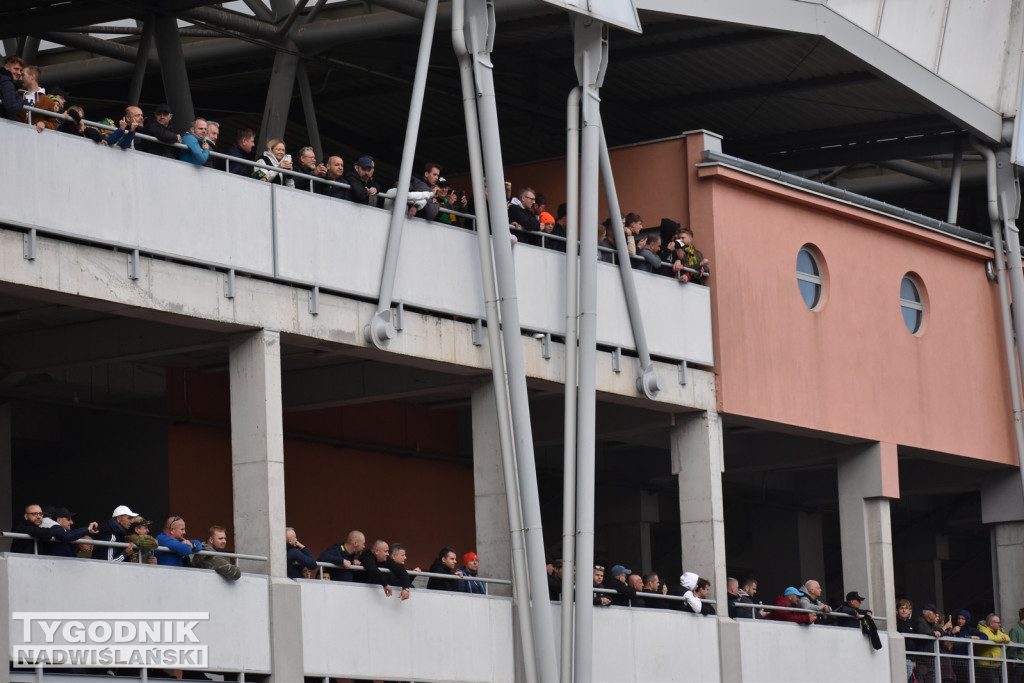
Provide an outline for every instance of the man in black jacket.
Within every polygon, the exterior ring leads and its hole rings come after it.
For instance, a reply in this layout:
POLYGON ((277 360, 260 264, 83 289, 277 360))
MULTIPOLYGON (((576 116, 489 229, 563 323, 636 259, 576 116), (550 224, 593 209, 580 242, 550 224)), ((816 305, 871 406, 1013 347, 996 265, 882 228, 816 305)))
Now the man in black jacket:
POLYGON ((391 558, 389 554, 389 546, 386 541, 379 539, 374 542, 371 548, 364 550, 358 558, 365 571, 357 574, 356 581, 365 583, 378 584, 382 586, 386 596, 390 598, 393 594, 391 583, 401 586, 400 600, 405 600, 409 598, 409 590, 411 586, 411 579, 405 569, 391 558), (390 575, 381 571, 381 567, 389 569, 390 575))
MULTIPOLYGON (((25 507, 24 520, 13 527, 13 532, 30 535, 33 539, 19 539, 12 541, 11 552, 30 554, 36 553, 36 544, 41 541, 49 541, 52 537, 52 529, 42 527, 44 515, 41 506, 35 504, 25 507)), ((43 549, 39 548, 38 554, 43 554, 43 549)))
MULTIPOLYGON (((452 575, 453 577, 457 574, 461 576, 463 574, 455 570, 457 562, 457 556, 455 550, 451 548, 446 547, 441 550, 428 571, 432 573, 452 575)), ((454 578, 429 577, 427 588, 433 590, 439 590, 457 592, 459 591, 459 580, 454 578)))
POLYGON ((342 182, 350 184, 349 199, 357 203, 364 204, 370 204, 370 197, 376 196, 381 188, 373 178, 375 166, 373 159, 367 156, 363 156, 356 161, 354 168, 344 173, 342 182))
POLYGON ((25 62, 18 56, 9 56, 4 60, 4 65, 0 72, 0 103, 2 107, 0 114, 4 118, 13 120, 21 113, 24 102, 24 97, 17 94, 25 62))
MULTIPOLYGON (((508 217, 510 224, 515 224, 522 230, 532 234, 540 231, 540 224, 538 218, 533 211, 533 207, 536 201, 536 194, 532 188, 526 187, 520 189, 516 197, 510 200, 508 207, 508 217)), ((539 244, 539 236, 527 235, 519 238, 531 244, 539 244)))
MULTIPOLYGON (((95 540, 110 542, 125 542, 126 531, 130 528, 133 518, 138 515, 127 506, 121 505, 114 509, 110 519, 100 525, 98 533, 93 536, 95 540)), ((95 546, 93 552, 93 559, 119 562, 125 562, 135 545, 130 543, 127 548, 123 548, 100 545, 95 546)))
POLYGON ((365 535, 360 530, 353 530, 348 533, 345 543, 336 543, 322 552, 317 559, 320 562, 327 562, 335 565, 339 568, 330 570, 331 581, 345 581, 350 582, 354 580, 354 573, 351 569, 352 565, 360 564, 359 556, 364 552, 366 546, 365 535))
POLYGON ((628 569, 621 565, 614 565, 611 570, 610 575, 610 579, 606 580, 604 587, 615 590, 618 594, 611 598, 613 605, 629 607, 636 598, 637 591, 628 584, 628 577, 633 573, 628 569))
POLYGON ((136 140, 135 149, 167 158, 174 159, 177 155, 177 150, 170 145, 181 142, 181 137, 170 129, 170 125, 173 115, 169 106, 165 103, 157 106, 152 116, 145 119, 141 132, 157 139, 161 143, 140 139, 136 140))

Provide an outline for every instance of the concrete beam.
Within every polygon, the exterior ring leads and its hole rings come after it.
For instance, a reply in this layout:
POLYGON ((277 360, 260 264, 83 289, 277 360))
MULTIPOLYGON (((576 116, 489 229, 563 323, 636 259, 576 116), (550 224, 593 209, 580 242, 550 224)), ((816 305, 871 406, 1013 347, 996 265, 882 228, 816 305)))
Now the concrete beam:
MULTIPOLYGON (((500 442, 496 419, 494 384, 489 382, 480 386, 472 393, 472 425, 476 538, 476 551, 486 569, 488 576, 512 580, 512 555, 509 518, 502 466, 500 442)), ((511 596, 511 586, 501 586, 490 584, 488 593, 511 596)))
MULTIPOLYGON (((481 346, 473 344, 473 326, 467 322, 450 320, 406 310, 403 330, 384 355, 363 339, 362 330, 376 311, 375 304, 321 292, 318 316, 309 312, 308 289, 254 278, 237 278, 235 298, 223 297, 224 273, 145 256, 139 260, 139 278, 127 286, 124 278, 126 255, 102 248, 38 236, 35 261, 22 258, 23 232, 0 229, 0 293, 97 310, 131 311, 134 316, 211 329, 273 329, 318 347, 351 354, 464 375, 490 371, 486 338, 481 346)), ((658 411, 715 408, 714 373, 690 368, 687 384, 679 384, 676 364, 658 362, 654 364, 664 388, 654 402, 638 396, 635 384, 636 374, 632 368, 615 373, 611 352, 597 352, 597 387, 602 399, 658 411)), ((546 359, 540 342, 528 336, 522 339, 527 377, 551 387, 564 384, 565 347, 560 344, 551 344, 551 357, 546 359)))

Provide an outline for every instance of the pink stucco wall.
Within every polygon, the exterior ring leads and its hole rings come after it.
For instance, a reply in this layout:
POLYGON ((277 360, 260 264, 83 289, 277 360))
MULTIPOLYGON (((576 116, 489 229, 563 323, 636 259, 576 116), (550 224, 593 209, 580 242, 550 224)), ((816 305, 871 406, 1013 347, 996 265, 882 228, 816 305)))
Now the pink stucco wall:
MULTIPOLYGON (((710 259, 719 412, 787 425, 1004 463, 1016 464, 1006 364, 1002 341, 997 288, 985 277, 984 262, 992 257, 989 251, 886 217, 720 167, 697 168, 705 134, 699 134, 611 151, 622 211, 639 211, 648 227, 656 227, 661 217, 671 217, 695 229, 697 245, 710 259), (797 252, 809 242, 821 252, 827 272, 825 303, 810 312, 800 296, 795 275, 797 252), (906 272, 916 273, 923 285, 926 304, 924 330, 916 337, 906 330, 899 308, 899 284, 906 272)), ((508 168, 508 179, 547 194, 552 213, 564 197, 564 160, 508 168)), ((608 215, 602 194, 601 217, 608 215)))

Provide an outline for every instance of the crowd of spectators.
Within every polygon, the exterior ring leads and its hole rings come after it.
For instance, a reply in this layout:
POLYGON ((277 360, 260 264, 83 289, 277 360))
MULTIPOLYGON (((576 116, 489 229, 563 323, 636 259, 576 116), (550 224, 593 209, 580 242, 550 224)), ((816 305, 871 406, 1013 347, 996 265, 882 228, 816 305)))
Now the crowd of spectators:
MULTIPOLYGON (((397 195, 397 181, 386 192, 375 178, 375 164, 373 156, 361 155, 347 171, 341 155, 329 155, 319 161, 312 146, 301 147, 295 161, 281 138, 270 139, 254 161, 248 158, 256 145, 255 133, 246 127, 236 131, 234 142, 223 151, 227 158, 211 156, 219 141, 220 123, 199 116, 190 122, 187 132, 179 135, 172 130, 173 112, 168 104, 158 104, 147 118, 140 106, 126 106, 116 121, 107 118, 100 122, 114 128, 110 131, 86 125, 84 108, 66 103, 68 94, 58 86, 42 87, 39 66, 27 65, 20 57, 8 56, 0 73, 0 98, 3 116, 35 126, 40 132, 49 129, 90 139, 101 145, 139 151, 357 203, 389 207, 397 195), (25 105, 65 115, 66 119, 26 110, 25 105)), ((638 213, 629 213, 621 217, 630 260, 633 268, 674 277, 680 282, 706 284, 710 274, 707 258, 693 245, 693 230, 665 217, 658 228, 646 230, 638 213)), ((472 229, 473 202, 465 191, 455 189, 442 175, 443 165, 430 160, 408 180, 408 215, 472 229)), ((524 242, 565 252, 566 204, 559 205, 555 216, 548 211, 546 196, 525 186, 513 197, 508 182, 505 188, 509 223, 524 242)), ((601 248, 599 259, 614 261, 615 235, 610 218, 597 228, 601 248)))
POLYGON ((31 537, 12 541, 10 552, 120 562, 155 564, 167 566, 211 569, 227 580, 238 580, 242 571, 222 555, 200 553, 224 553, 227 546, 226 528, 219 525, 210 526, 206 542, 187 539, 185 521, 179 516, 168 517, 161 532, 154 536, 150 532, 151 522, 124 505, 117 506, 105 522, 94 521, 76 528, 73 519, 78 514, 65 508, 32 504, 25 508, 22 521, 16 523, 11 531, 31 537))

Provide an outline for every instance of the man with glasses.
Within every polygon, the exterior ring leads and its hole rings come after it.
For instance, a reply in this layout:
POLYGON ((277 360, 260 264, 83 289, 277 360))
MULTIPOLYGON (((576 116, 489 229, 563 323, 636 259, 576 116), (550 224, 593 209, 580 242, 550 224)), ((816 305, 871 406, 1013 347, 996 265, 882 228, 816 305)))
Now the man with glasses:
MULTIPOLYGON (((11 552, 30 554, 36 553, 36 544, 41 541, 49 541, 52 536, 52 529, 43 527, 42 524, 44 516, 41 506, 34 504, 26 506, 24 513, 24 521, 18 523, 12 530, 17 533, 26 534, 32 537, 31 539, 19 539, 12 541, 11 552)), ((37 552, 42 555, 42 548, 37 552)))
POLYGON ((202 550, 202 543, 197 540, 186 540, 185 521, 179 516, 169 517, 166 523, 163 532, 156 537, 157 543, 169 549, 165 551, 158 550, 156 554, 157 564, 165 566, 173 566, 180 567, 185 566, 184 560, 193 554, 202 550))
MULTIPOLYGON (((536 202, 536 194, 532 188, 524 187, 518 192, 516 197, 512 198, 508 207, 508 219, 511 224, 528 233, 536 233, 540 231, 540 225, 538 217, 534 214, 533 209, 536 202)), ((531 244, 539 244, 539 236, 530 235, 520 238, 531 244)))
MULTIPOLYGON (((312 147, 307 146, 302 148, 298 152, 298 165, 296 165, 295 170, 308 176, 319 177, 324 177, 327 172, 327 167, 324 163, 317 164, 316 155, 312 147)), ((313 188, 313 180, 306 178, 295 178, 295 188, 302 191, 311 191, 313 188)))

